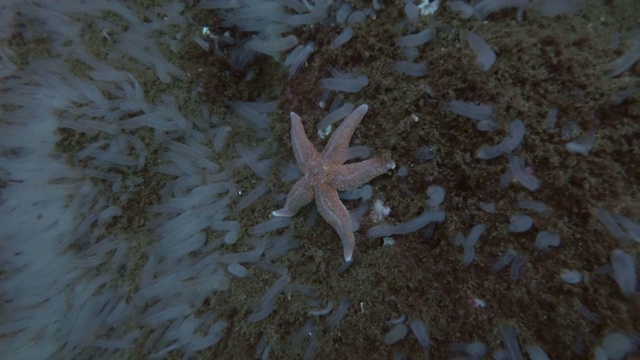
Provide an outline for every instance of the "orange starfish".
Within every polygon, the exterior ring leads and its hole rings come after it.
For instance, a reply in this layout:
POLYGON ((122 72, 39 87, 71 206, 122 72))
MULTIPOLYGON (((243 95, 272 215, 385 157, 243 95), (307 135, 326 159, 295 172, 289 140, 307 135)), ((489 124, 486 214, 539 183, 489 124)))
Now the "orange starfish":
POLYGON ((355 245, 350 214, 338 196, 338 191, 354 189, 368 182, 372 179, 395 167, 395 163, 381 158, 373 158, 360 162, 344 164, 347 159, 347 152, 352 135, 368 110, 367 104, 360 106, 349 115, 333 133, 323 151, 320 154, 306 136, 299 116, 291 112, 291 141, 298 168, 304 175, 293 187, 287 195, 285 207, 272 213, 273 216, 293 216, 303 207, 315 199, 316 205, 322 217, 336 230, 342 241, 345 262, 351 261, 355 245))

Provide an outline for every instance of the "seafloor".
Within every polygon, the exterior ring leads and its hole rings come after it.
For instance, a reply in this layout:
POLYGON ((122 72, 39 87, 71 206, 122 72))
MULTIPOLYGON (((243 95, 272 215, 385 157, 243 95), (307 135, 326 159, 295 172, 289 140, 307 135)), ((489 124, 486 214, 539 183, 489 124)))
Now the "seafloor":
MULTIPOLYGON (((590 358, 593 346, 612 330, 640 332, 640 298, 624 298, 611 278, 597 274, 599 268, 609 261, 609 251, 620 246, 596 219, 593 210, 602 206, 638 219, 640 215, 640 108, 638 94, 616 107, 612 102, 640 72, 639 66, 617 78, 608 77, 605 66, 627 47, 615 47, 615 37, 631 40, 639 24, 640 7, 632 1, 591 1, 577 14, 550 19, 530 13, 517 22, 515 10, 500 11, 484 21, 463 20, 443 8, 434 16, 421 17, 419 25, 438 28, 437 37, 423 48, 417 61, 426 61, 431 72, 423 79, 396 74, 390 67, 403 56, 393 40, 402 34, 395 25, 405 20, 401 5, 386 5, 375 19, 356 29, 356 35, 347 46, 335 50, 327 46, 340 29, 332 26, 312 27, 296 34, 302 42, 314 41, 317 49, 299 75, 289 82, 267 56, 249 85, 235 85, 246 74, 233 74, 221 59, 212 59, 195 48, 190 58, 202 59, 202 67, 210 80, 206 85, 208 101, 219 105, 227 97, 249 101, 281 99, 273 130, 278 151, 267 155, 283 166, 293 160, 288 148, 290 110, 302 115, 310 138, 320 149, 324 143, 315 136, 315 124, 326 112, 317 105, 323 93, 316 82, 329 74, 329 65, 345 70, 359 68, 371 81, 362 92, 344 97, 351 103, 368 103, 370 110, 355 134, 358 141, 410 171, 405 179, 391 172, 372 181, 375 196, 393 209, 389 222, 404 222, 424 212, 427 186, 437 184, 447 190, 443 207, 447 218, 429 238, 424 230, 396 237, 394 246, 382 247, 382 240, 368 241, 364 233, 371 224, 366 219, 357 233, 356 262, 345 274, 336 271, 342 261, 340 240, 330 226, 318 218, 311 228, 306 223, 315 210, 309 207, 294 219, 295 234, 303 243, 282 260, 296 282, 313 286, 320 297, 337 303, 340 298, 350 298, 353 304, 340 326, 332 330, 319 326, 317 359, 390 359, 394 353, 405 352, 411 358, 424 358, 419 344, 412 336, 390 347, 382 342, 386 321, 405 313, 409 319, 422 319, 428 324, 432 343, 429 358, 446 359, 448 343, 483 341, 495 350, 502 346, 498 325, 508 324, 516 327, 522 344, 537 343, 554 359, 590 358), (523 119, 528 131, 520 151, 543 185, 533 194, 515 182, 502 191, 496 186, 507 165, 506 159, 479 161, 474 155, 479 146, 498 143, 505 134, 504 128, 513 118, 523 119), (440 111, 437 104, 453 98, 490 104, 503 128, 491 134, 476 131, 472 120, 440 111), (515 203, 520 198, 533 198, 548 204, 550 212, 536 217, 534 229, 520 235, 507 232, 508 217, 516 212, 515 203), (494 47, 499 60, 487 73, 477 70, 472 52, 461 38, 460 29, 473 30, 494 47), (582 129, 597 128, 597 141, 588 157, 566 152, 561 129, 574 123, 582 129), (474 261, 468 268, 461 264, 461 249, 452 246, 453 237, 479 223, 487 224, 474 261), (521 280, 511 281, 508 270, 492 274, 490 266, 509 248, 528 258, 521 280), (546 253, 534 252, 533 244, 538 230, 553 229, 563 240, 561 247, 546 253), (563 283, 558 276, 564 267, 584 272, 584 281, 576 286, 563 283), (437 156, 429 162, 419 162, 414 151, 423 146, 435 147, 437 156), (550 130, 542 127, 550 107, 559 108, 558 124, 550 130), (576 311, 582 304, 597 315, 600 322, 592 323, 576 311), (478 204, 493 201, 498 214, 483 213, 478 204), (486 308, 475 308, 473 298, 485 300, 486 308)), ((251 358, 256 350, 242 346, 266 336, 274 345, 273 358, 300 358, 306 347, 292 348, 287 337, 308 320, 306 298, 279 299, 275 313, 261 323, 249 324, 244 320, 261 294, 277 277, 256 271, 256 276, 234 282, 232 295, 211 307, 228 315, 233 328, 212 354, 221 358, 251 358)), ((247 227, 263 221, 275 206, 266 199, 251 208, 253 216, 240 219, 247 227)), ((276 176, 271 183, 275 191, 286 192, 291 185, 281 183, 276 176)), ((216 25, 214 12, 201 17, 216 25)), ((624 249, 638 257, 638 246, 624 249)), ((256 181, 254 174, 243 174, 247 181, 256 181)))
MULTIPOLYGON (((329 68, 358 69, 369 77, 370 84, 357 94, 343 94, 346 101, 369 104, 369 110, 353 139, 408 170, 408 176, 400 178, 394 170, 371 181, 374 196, 392 209, 388 223, 408 221, 425 211, 426 190, 431 184, 444 187, 446 220, 429 237, 424 230, 396 237, 394 246, 382 246, 382 240, 367 241, 365 232, 373 223, 366 215, 356 235, 355 263, 345 272, 337 273, 342 263, 342 247, 335 231, 309 206, 294 218, 293 234, 301 243, 277 262, 288 269, 293 281, 316 289, 316 298, 338 303, 343 297, 352 300, 348 313, 336 329, 328 329, 322 319, 317 323, 317 359, 388 359, 398 352, 413 358, 447 359, 449 343, 484 341, 493 351, 502 347, 499 325, 516 327, 521 344, 537 343, 554 359, 590 358, 594 347, 611 331, 640 333, 640 297, 623 297, 613 279, 598 272, 609 260, 610 251, 620 247, 639 259, 639 246, 621 244, 595 219, 594 210, 601 207, 640 220, 640 96, 637 92, 616 106, 613 101, 640 75, 640 63, 616 78, 607 75, 606 65, 624 52, 638 35, 640 8, 635 1, 591 1, 577 14, 547 18, 529 11, 518 22, 515 10, 498 11, 485 20, 463 20, 443 7, 433 16, 422 16, 415 28, 436 27, 437 37, 423 47, 417 60, 427 62, 430 72, 423 79, 402 75, 391 69, 394 62, 404 58, 393 39, 405 33, 396 25, 406 20, 401 5, 388 1, 376 17, 355 28, 355 37, 345 46, 336 49, 328 46, 341 28, 333 25, 311 26, 295 32, 301 43, 313 41, 317 49, 296 77, 287 81, 287 72, 271 57, 260 56, 243 72, 232 70, 226 58, 204 51, 186 37, 180 54, 167 54, 172 61, 187 73, 187 80, 161 84, 153 72, 135 74, 142 82, 150 104, 165 92, 175 96, 182 112, 197 114, 203 102, 233 128, 226 100, 257 101, 279 100, 278 111, 272 115, 272 145, 262 157, 276 160, 271 185, 275 193, 286 193, 292 184, 280 181, 280 169, 294 160, 289 143, 289 111, 300 113, 311 141, 321 149, 324 142, 317 137, 314 124, 327 113, 318 104, 323 94, 317 80, 329 76, 329 68), (526 137, 518 152, 541 181, 540 189, 532 193, 514 181, 505 189, 498 189, 499 178, 508 167, 506 158, 483 161, 474 156, 479 146, 497 144, 506 134, 507 123, 518 117, 526 124, 526 137), (439 110, 439 103, 453 98, 491 105, 500 128, 492 133, 477 131, 472 120, 439 110), (427 322, 432 343, 427 357, 412 334, 392 346, 382 342, 388 320, 402 315, 427 322), (516 200, 529 197, 547 203, 550 212, 535 215, 534 228, 520 235, 506 231, 510 216, 517 213, 516 200), (470 29, 486 39, 498 53, 495 65, 487 72, 478 71, 474 56, 459 32, 470 29), (596 144, 588 156, 567 153, 562 128, 596 129, 596 144), (471 266, 462 266, 462 249, 453 246, 453 238, 480 223, 487 225, 471 266), (490 267, 510 248, 528 259, 520 279, 511 281, 508 269, 492 274, 490 267), (544 253, 534 251, 535 235, 541 230, 553 230, 563 239, 560 247, 544 253), (583 281, 576 286, 561 282, 559 275, 563 267, 583 272, 583 281), (435 159, 421 162, 415 149, 426 146, 436 149, 435 159), (557 125, 545 130, 543 124, 551 107, 559 108, 557 125), (577 311, 583 305, 600 319, 593 323, 577 311), (493 202, 498 210, 494 215, 480 210, 479 203, 493 202), (193 96, 193 87, 202 86, 202 96, 193 96), (486 307, 474 306, 474 299, 484 300, 486 307)), ((213 296, 202 312, 212 311, 228 321, 230 327, 220 343, 196 356, 203 359, 252 359, 261 338, 273 345, 269 359, 301 359, 308 343, 293 347, 289 337, 310 319, 306 296, 280 297, 271 316, 255 324, 245 321, 260 297, 278 276, 256 267, 251 277, 233 280, 231 293, 213 296)), ((159 201, 158 191, 165 180, 148 171, 138 194, 124 206, 125 214, 110 225, 114 234, 125 232, 139 239, 129 262, 136 263, 126 280, 134 285, 152 235, 143 232, 150 216, 144 208, 159 201)), ((236 218, 244 230, 263 221, 279 206, 267 195, 236 218)), ((237 157, 232 143, 259 144, 250 130, 234 127, 225 149, 213 160, 221 164, 237 157)), ((187 8, 199 26, 209 26, 214 33, 225 32, 215 11, 194 12, 196 7, 187 8)), ((233 178, 242 192, 251 191, 261 180, 247 167, 234 171, 233 178)), ((69 154, 95 140, 68 130, 59 147, 69 154)), ((16 36, 9 45, 24 59, 47 53, 39 44, 24 44, 16 36)), ((94 55, 103 59, 109 52, 96 29, 94 55)), ((231 251, 245 251, 252 246, 240 240, 231 251)), ((370 6, 370 2, 354 2, 355 9, 370 6)), ((138 1, 141 8, 157 2, 138 1)), ((358 203, 346 201, 347 208, 355 208, 358 203)), ((149 164, 157 156, 151 147, 149 164)), ((182 358, 177 352, 167 358, 182 358)))

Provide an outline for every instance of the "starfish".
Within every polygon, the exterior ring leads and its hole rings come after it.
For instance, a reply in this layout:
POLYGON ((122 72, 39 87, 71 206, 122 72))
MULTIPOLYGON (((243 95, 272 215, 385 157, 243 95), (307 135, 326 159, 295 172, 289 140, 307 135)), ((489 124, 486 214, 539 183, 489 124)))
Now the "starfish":
POLYGON ((299 116, 291 112, 291 143, 298 168, 303 173, 303 177, 297 181, 288 194, 283 208, 272 212, 272 216, 282 216, 289 217, 293 216, 303 207, 314 200, 321 215, 335 230, 341 239, 343 246, 344 258, 347 263, 351 261, 355 245, 351 216, 346 208, 339 198, 338 191, 354 189, 395 167, 395 163, 381 158, 373 158, 360 162, 344 164, 348 159, 347 154, 350 140, 355 130, 368 110, 368 106, 364 104, 355 109, 341 124, 333 133, 323 151, 319 153, 307 137, 299 116))

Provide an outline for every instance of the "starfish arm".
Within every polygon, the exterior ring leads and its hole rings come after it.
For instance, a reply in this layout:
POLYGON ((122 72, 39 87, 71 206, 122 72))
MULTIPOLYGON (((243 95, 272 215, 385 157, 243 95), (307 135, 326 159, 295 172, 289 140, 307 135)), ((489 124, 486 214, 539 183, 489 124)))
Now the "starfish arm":
POLYGON ((309 182, 308 178, 304 176, 294 184, 294 185, 287 195, 286 201, 284 207, 271 213, 272 216, 281 217, 289 217, 293 216, 303 207, 312 201, 314 196, 313 188, 309 182))
POLYGON ((291 111, 290 118, 291 116, 291 143, 296 160, 297 165, 301 172, 306 173, 306 170, 310 164, 316 162, 319 158, 319 154, 313 145, 306 136, 304 129, 299 116, 291 111))
POLYGON ((373 158, 361 162, 346 164, 337 167, 334 174, 333 173, 332 185, 339 191, 354 189, 368 182, 374 178, 382 174, 395 167, 395 163, 389 160, 385 160, 381 158, 373 158))
POLYGON ((337 129, 333 133, 323 151, 322 156, 323 159, 340 159, 348 149, 350 140, 355 130, 367 112, 368 110, 368 105, 364 104, 354 110, 351 114, 346 117, 337 129))
POLYGON ((342 241, 343 247, 344 258, 347 263, 351 260, 355 246, 355 238, 352 230, 351 217, 348 211, 339 198, 336 190, 330 186, 322 184, 316 188, 316 205, 322 217, 335 229, 342 241))

